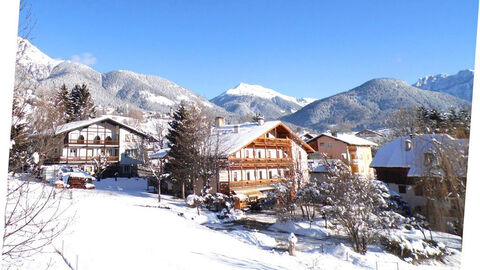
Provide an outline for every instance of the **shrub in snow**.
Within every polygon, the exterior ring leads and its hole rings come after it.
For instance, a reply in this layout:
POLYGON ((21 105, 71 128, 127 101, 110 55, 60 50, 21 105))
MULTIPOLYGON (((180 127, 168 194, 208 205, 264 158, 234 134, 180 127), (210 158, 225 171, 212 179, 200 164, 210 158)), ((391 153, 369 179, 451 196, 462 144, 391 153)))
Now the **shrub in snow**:
POLYGON ((187 196, 186 201, 187 206, 192 207, 197 207, 201 206, 202 201, 203 203, 203 198, 200 196, 193 194, 191 194, 187 196))
POLYGON ((203 197, 204 201, 203 201, 206 208, 211 211, 220 212, 224 210, 225 208, 228 212, 233 206, 233 202, 231 197, 221 193, 218 193, 214 194, 207 194, 203 197))
POLYGON ((352 176, 347 165, 339 165, 332 168, 327 179, 319 185, 320 192, 325 198, 326 202, 329 206, 324 208, 325 215, 334 223, 339 225, 337 228, 347 234, 354 250, 365 255, 368 244, 372 242, 379 232, 386 229, 397 227, 397 222, 403 218, 389 209, 389 205, 386 200, 390 197, 388 190, 382 182, 352 176))
POLYGON ((442 261, 445 256, 452 253, 447 249, 443 243, 439 243, 435 241, 431 240, 420 239, 409 240, 404 236, 400 234, 386 234, 381 236, 380 237, 380 243, 384 246, 387 251, 396 255, 402 259, 408 262, 418 262, 422 260, 430 259, 434 259, 442 261))
POLYGON ((295 201, 295 184, 294 179, 283 179, 280 182, 275 184, 275 188, 272 192, 268 194, 268 197, 276 201, 274 208, 277 218, 281 221, 286 221, 294 219, 294 214, 296 206, 295 201))

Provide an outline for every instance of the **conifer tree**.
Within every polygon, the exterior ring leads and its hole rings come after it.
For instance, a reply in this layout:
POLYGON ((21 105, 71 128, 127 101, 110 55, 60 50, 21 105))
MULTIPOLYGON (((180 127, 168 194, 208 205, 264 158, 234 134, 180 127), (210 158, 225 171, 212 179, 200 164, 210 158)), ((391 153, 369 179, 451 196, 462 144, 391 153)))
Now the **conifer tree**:
POLYGON ((58 108, 60 117, 59 122, 62 123, 67 123, 73 121, 74 121, 75 117, 73 112, 73 108, 72 101, 70 93, 65 84, 63 84, 60 88, 55 97, 55 101, 57 108, 58 108))
POLYGON ((175 186, 176 192, 184 199, 187 191, 192 191, 195 183, 199 182, 201 177, 201 162, 203 158, 201 150, 208 132, 208 125, 200 109, 194 106, 187 108, 185 104, 181 103, 173 115, 173 120, 169 124, 168 134, 166 136, 170 149, 168 162, 165 166, 166 172, 170 174, 170 177, 175 186))
POLYGON ((82 86, 78 85, 75 85, 71 92, 71 95, 73 114, 76 121, 81 120, 85 120, 90 118, 94 118, 96 113, 94 103, 88 88, 86 84, 82 84, 82 86))

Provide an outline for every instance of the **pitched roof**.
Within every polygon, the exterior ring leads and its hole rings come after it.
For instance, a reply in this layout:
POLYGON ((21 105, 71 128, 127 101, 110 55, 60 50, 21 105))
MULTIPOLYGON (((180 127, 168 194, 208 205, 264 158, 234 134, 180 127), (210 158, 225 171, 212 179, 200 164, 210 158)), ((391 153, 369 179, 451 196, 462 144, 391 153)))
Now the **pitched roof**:
POLYGON ((304 142, 294 133, 280 121, 266 121, 261 125, 254 123, 246 123, 235 125, 226 125, 213 128, 212 132, 213 136, 219 136, 218 140, 219 142, 219 152, 226 156, 234 153, 250 143, 254 140, 270 131, 276 127, 281 126, 287 130, 292 135, 294 140, 308 151, 313 151, 309 145, 304 142), (238 133, 234 132, 236 128, 238 128, 238 133))
POLYGON ((441 144, 456 144, 460 147, 468 145, 468 140, 460 139, 455 139, 446 134, 423 134, 411 138, 409 137, 400 137, 386 144, 378 150, 370 165, 373 168, 409 168, 408 175, 409 177, 420 176, 424 175, 426 167, 424 164, 424 153, 434 153, 436 148, 434 141, 441 144), (406 150, 406 140, 410 140, 411 144, 411 150, 406 150))
POLYGON ((363 129, 365 130, 362 130, 354 134, 357 136, 360 134, 366 134, 378 136, 383 137, 384 135, 382 133, 368 129, 363 129))
POLYGON ((373 142, 356 136, 351 134, 340 133, 335 136, 330 133, 323 133, 308 141, 309 142, 310 142, 314 141, 323 136, 325 136, 336 140, 341 141, 349 145, 364 146, 377 146, 377 144, 373 142))
POLYGON ((118 121, 107 115, 104 115, 99 117, 91 119, 72 122, 61 125, 57 127, 55 131, 55 135, 57 135, 77 129, 84 127, 89 126, 96 123, 104 121, 109 121, 119 125, 136 133, 146 137, 150 137, 149 135, 138 129, 118 121))

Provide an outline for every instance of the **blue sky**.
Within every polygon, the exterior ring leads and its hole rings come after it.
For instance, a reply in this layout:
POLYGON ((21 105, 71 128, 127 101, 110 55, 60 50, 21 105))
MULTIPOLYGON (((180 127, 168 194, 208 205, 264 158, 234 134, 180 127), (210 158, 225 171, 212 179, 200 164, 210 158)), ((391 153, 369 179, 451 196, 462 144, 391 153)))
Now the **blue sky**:
POLYGON ((45 0, 31 1, 33 14, 38 21, 31 40, 37 47, 53 58, 72 59, 85 62, 100 72, 123 69, 141 73, 157 75, 177 83, 207 98, 211 98, 243 82, 262 85, 292 96, 321 98, 353 88, 372 78, 393 77, 413 83, 420 77, 431 74, 444 73, 452 74, 467 68, 473 69, 478 7, 478 0, 404 1, 369 0, 359 1, 272 1, 257 0, 247 1, 219 0, 163 1, 45 0))

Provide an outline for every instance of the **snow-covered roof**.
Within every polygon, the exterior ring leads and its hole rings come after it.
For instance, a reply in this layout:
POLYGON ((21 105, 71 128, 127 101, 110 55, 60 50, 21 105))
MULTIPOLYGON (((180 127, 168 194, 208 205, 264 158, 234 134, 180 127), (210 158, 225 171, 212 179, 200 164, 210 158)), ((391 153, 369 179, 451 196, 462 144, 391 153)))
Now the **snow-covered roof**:
POLYGON ((322 136, 325 136, 336 140, 341 141, 349 145, 364 146, 377 146, 377 144, 373 142, 356 136, 352 134, 339 133, 335 136, 330 133, 323 133, 308 141, 309 142, 316 140, 322 136))
POLYGON ((434 141, 441 144, 455 144, 459 147, 462 147, 468 144, 468 140, 460 139, 455 139, 446 134, 425 134, 412 137, 400 137, 386 144, 378 150, 370 165, 373 168, 409 168, 407 177, 423 176, 425 172, 424 157, 425 153, 435 153, 436 147, 434 141), (407 151, 406 142, 408 139, 411 143, 411 149, 407 151))
MULTIPOLYGON (((219 127, 213 128, 212 132, 213 136, 217 135, 221 137, 219 137, 219 152, 223 155, 227 156, 234 153, 254 140, 280 125, 286 129, 297 139, 297 143, 301 144, 303 147, 311 150, 311 147, 305 143, 292 132, 280 121, 267 121, 260 125, 257 123, 246 123, 235 125, 226 125, 219 127), (234 132, 236 128, 238 128, 238 132, 234 132)), ((215 141, 215 138, 212 140, 215 141)))
POLYGON ((365 129, 356 133, 355 134, 356 136, 363 135, 371 135, 383 137, 384 135, 381 133, 373 130, 367 129, 365 129))
POLYGON ((327 173, 328 171, 327 167, 329 164, 332 168, 331 169, 338 164, 342 162, 340 159, 326 159, 328 160, 322 159, 314 159, 310 160, 309 158, 308 163, 309 171, 312 173, 327 173))
POLYGON ((153 153, 149 156, 152 159, 161 159, 165 157, 168 153, 170 150, 170 148, 164 148, 157 152, 153 153))
POLYGON ((77 129, 84 127, 89 126, 93 124, 107 120, 115 123, 126 128, 139 134, 146 137, 150 137, 147 134, 137 129, 114 119, 110 116, 108 115, 104 115, 99 117, 91 119, 72 122, 61 125, 56 128, 55 135, 57 135, 77 129))

